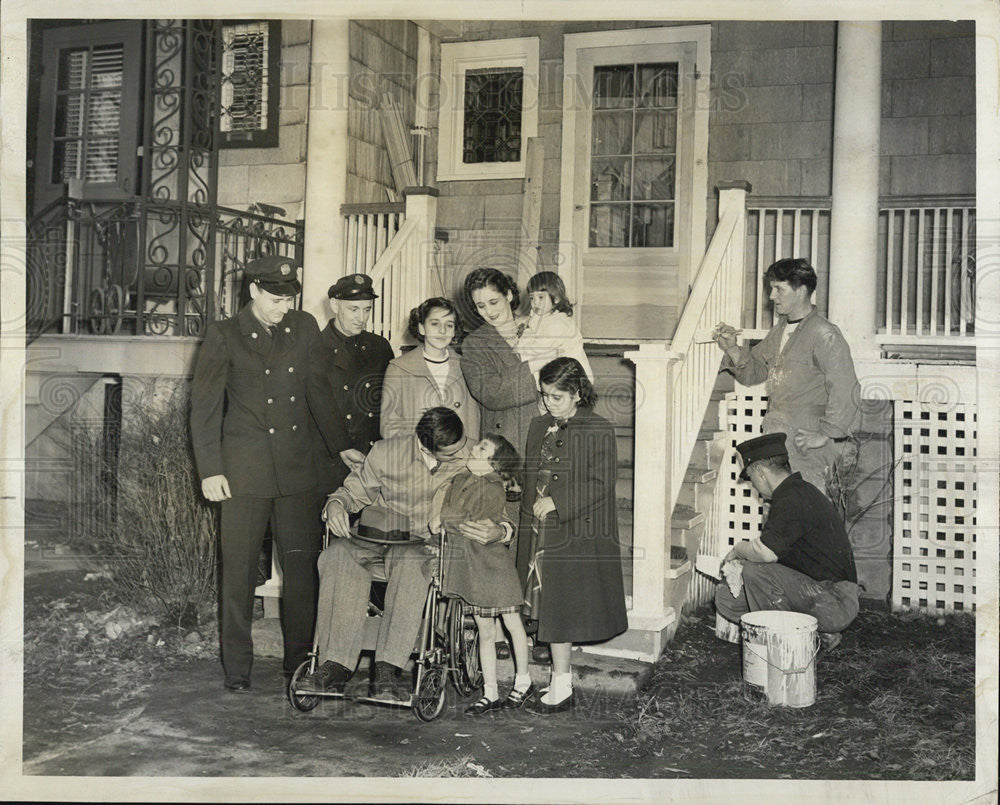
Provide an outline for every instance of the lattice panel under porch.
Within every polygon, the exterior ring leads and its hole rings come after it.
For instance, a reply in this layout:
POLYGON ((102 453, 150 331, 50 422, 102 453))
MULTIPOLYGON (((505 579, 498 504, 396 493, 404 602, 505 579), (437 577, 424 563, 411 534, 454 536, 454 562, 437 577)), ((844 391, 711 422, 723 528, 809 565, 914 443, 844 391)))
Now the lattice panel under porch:
POLYGON ((751 388, 736 382, 734 391, 727 394, 725 400, 728 425, 728 441, 720 469, 716 500, 719 506, 718 534, 708 538, 715 544, 703 547, 703 553, 724 556, 736 542, 759 536, 763 518, 763 506, 759 496, 749 483, 742 483, 737 480, 740 470, 735 445, 760 434, 761 422, 767 409, 768 400, 763 384, 751 388))
POLYGON ((976 587, 976 493, 975 470, 976 442, 976 413, 973 405, 923 403, 916 401, 896 401, 894 414, 895 454, 900 460, 895 471, 896 503, 893 516, 894 537, 892 603, 894 609, 917 609, 929 611, 974 611, 976 587))

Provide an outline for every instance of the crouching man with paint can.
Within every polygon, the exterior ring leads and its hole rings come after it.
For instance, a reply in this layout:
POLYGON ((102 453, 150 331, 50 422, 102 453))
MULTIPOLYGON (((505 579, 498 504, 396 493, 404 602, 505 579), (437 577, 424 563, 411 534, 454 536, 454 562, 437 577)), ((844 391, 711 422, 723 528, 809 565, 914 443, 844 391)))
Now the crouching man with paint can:
POLYGON ((770 499, 770 512, 758 538, 737 543, 723 559, 724 570, 728 567, 727 582, 718 585, 715 596, 716 612, 727 620, 738 623, 743 614, 763 610, 780 610, 807 614, 816 618, 823 648, 829 651, 840 642, 842 631, 853 622, 859 611, 859 589, 853 553, 841 518, 834 506, 815 486, 803 480, 799 472, 791 473, 784 433, 771 433, 742 442, 736 447, 742 463, 741 480, 749 480, 762 497, 770 499), (733 577, 742 572, 742 589, 733 577))

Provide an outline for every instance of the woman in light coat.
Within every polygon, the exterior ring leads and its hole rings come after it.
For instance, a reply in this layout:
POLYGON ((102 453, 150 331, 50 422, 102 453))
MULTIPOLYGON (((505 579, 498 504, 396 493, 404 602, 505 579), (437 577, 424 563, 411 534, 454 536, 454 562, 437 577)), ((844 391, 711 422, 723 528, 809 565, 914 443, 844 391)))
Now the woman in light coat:
POLYGON ((383 381, 381 412, 381 434, 383 438, 411 434, 424 412, 433 407, 444 406, 456 412, 462 421, 465 435, 469 440, 478 440, 480 429, 479 406, 470 396, 460 365, 458 356, 453 347, 458 326, 458 317, 454 305, 445 298, 435 297, 426 300, 410 312, 409 330, 420 345, 390 362, 383 381))

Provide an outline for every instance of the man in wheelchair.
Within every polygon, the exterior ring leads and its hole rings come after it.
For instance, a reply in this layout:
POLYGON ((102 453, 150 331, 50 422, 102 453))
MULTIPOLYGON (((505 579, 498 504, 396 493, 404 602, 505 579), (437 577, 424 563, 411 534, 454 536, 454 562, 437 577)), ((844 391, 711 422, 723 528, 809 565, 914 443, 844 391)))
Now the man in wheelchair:
MULTIPOLYGON (((302 679, 298 689, 302 693, 342 692, 355 670, 363 645, 370 587, 373 578, 387 580, 384 610, 375 647, 375 676, 369 696, 389 703, 409 703, 411 690, 401 671, 413 651, 421 621, 423 606, 436 564, 428 526, 434 494, 464 467, 470 453, 460 417, 449 408, 437 407, 424 412, 412 435, 394 437, 375 442, 362 465, 352 471, 340 488, 330 495, 322 516, 338 539, 332 540, 317 560, 320 580, 316 633, 318 670, 302 679), (351 535, 350 515, 361 512, 356 538, 351 535)), ((513 523, 484 520, 465 523, 459 528, 466 537, 485 543, 507 538, 513 531, 513 523)))

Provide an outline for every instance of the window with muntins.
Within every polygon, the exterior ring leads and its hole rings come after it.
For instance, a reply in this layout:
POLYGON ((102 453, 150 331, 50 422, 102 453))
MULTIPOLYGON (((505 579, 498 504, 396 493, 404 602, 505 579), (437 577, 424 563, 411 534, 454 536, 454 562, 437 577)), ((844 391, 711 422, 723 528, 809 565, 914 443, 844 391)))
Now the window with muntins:
POLYGON ((221 59, 220 124, 221 144, 230 147, 266 147, 278 145, 278 58, 280 50, 280 21, 254 21, 225 23, 221 25, 221 59))
POLYGON ((674 246, 678 108, 678 63, 667 62, 599 66, 594 68, 591 155, 589 243, 590 247, 633 248, 674 246))
POLYGON ((521 159, 522 140, 521 135, 524 71, 520 67, 511 69, 488 69, 469 70, 466 74, 464 105, 463 163, 516 162, 521 159))
POLYGON ((85 182, 113 182, 117 179, 119 166, 119 133, 121 126, 124 48, 121 42, 97 47, 66 48, 59 53, 57 78, 53 152, 50 183, 65 183, 72 179, 79 179, 85 182))
POLYGON ((530 140, 537 136, 539 71, 538 64, 538 36, 511 39, 442 43, 441 48, 441 106, 439 116, 437 181, 525 178, 530 140))

